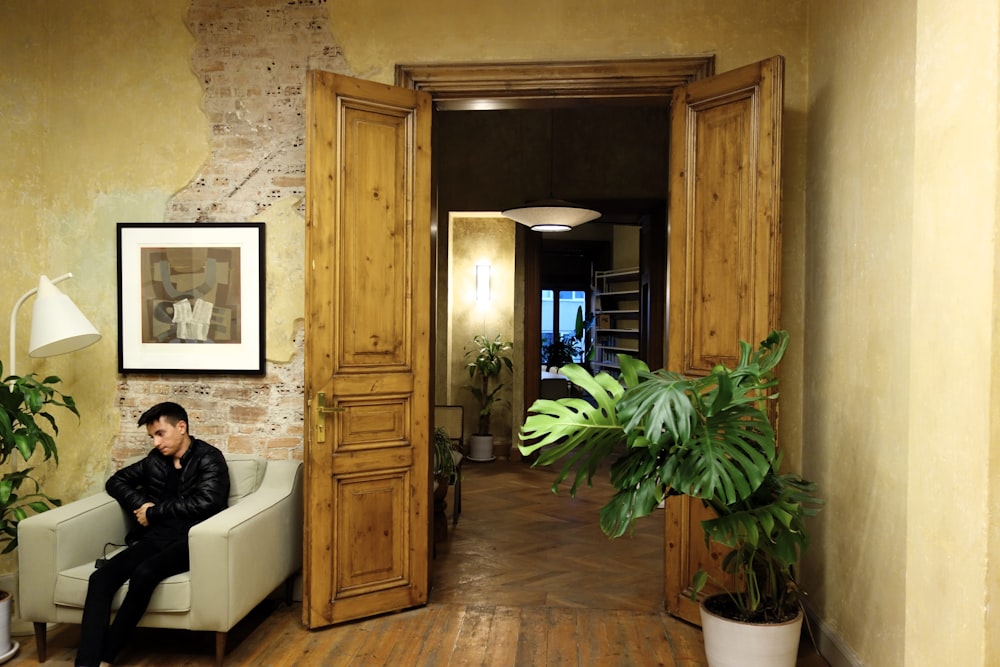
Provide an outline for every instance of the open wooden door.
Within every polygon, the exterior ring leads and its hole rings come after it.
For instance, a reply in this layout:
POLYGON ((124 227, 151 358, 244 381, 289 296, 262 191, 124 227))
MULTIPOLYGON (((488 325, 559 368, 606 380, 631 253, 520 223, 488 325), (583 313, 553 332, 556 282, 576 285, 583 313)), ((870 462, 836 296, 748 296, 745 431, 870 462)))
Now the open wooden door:
MULTIPOLYGON (((669 215, 669 306, 668 369, 688 375, 706 375, 716 363, 736 364, 739 339, 756 344, 779 325, 781 246, 780 216, 781 202, 781 121, 783 98, 783 58, 774 58, 676 88, 672 100, 669 215)), ((688 598, 693 574, 701 567, 722 582, 721 555, 706 548, 699 521, 712 515, 699 504, 677 496, 667 501, 665 597, 668 612, 700 625, 698 605, 688 598)))
POLYGON ((424 93, 312 70, 307 83, 307 184, 305 380, 306 414, 303 621, 310 628, 425 604, 429 581, 431 355, 430 96, 424 93))

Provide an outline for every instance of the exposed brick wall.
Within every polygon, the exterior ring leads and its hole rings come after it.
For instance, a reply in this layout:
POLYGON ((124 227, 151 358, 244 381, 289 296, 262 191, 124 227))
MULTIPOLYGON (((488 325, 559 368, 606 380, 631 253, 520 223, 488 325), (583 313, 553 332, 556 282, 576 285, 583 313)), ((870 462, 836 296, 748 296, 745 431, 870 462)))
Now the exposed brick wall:
MULTIPOLYGON (((271 203, 286 199, 298 200, 298 212, 304 216, 305 164, 305 81, 308 68, 350 73, 329 28, 327 0, 192 0, 186 23, 197 41, 191 66, 204 87, 203 109, 211 128, 211 156, 189 183, 170 200, 165 217, 169 222, 265 220, 271 203)), ((121 422, 118 440, 111 454, 115 465, 130 456, 147 452, 151 446, 146 431, 135 426, 140 413, 161 400, 175 400, 188 409, 192 433, 226 451, 257 454, 271 459, 303 458, 303 335, 300 327, 295 336, 296 353, 289 364, 268 363, 264 377, 130 374, 120 378, 118 389, 121 422)), ((278 225, 268 224, 267 236, 283 233, 278 225)))
MULTIPOLYGON (((144 410, 159 402, 170 400, 183 404, 189 415, 191 433, 227 452, 253 454, 270 459, 303 459, 304 380, 302 354, 298 352, 289 364, 268 364, 265 376, 164 375, 130 374, 121 378, 118 387, 121 424, 118 440, 112 451, 112 458, 116 468, 128 457, 143 454, 150 450, 151 442, 144 428, 137 427, 137 420, 144 410)), ((303 331, 298 328, 295 346, 301 350, 303 331)))
POLYGON ((191 64, 204 89, 203 109, 211 126, 212 156, 188 186, 172 199, 168 213, 170 221, 242 221, 263 214, 272 202, 289 197, 303 199, 305 183, 305 74, 309 68, 348 73, 348 68, 328 26, 326 0, 193 0, 186 23, 197 41, 191 64))

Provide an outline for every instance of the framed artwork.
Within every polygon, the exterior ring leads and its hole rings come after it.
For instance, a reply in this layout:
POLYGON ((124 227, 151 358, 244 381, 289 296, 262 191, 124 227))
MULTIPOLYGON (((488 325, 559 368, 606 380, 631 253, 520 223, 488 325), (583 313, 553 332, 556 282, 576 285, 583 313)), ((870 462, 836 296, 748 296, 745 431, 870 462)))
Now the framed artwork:
POLYGON ((157 372, 259 374, 265 373, 265 282, 264 223, 117 223, 119 372, 157 372))

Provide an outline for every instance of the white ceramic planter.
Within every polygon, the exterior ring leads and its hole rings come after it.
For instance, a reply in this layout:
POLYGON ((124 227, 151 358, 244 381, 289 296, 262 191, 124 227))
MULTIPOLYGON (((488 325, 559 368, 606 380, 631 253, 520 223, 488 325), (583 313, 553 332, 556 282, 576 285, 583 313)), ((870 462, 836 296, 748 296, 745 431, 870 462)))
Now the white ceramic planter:
POLYGON ((0 599, 0 662, 5 662, 15 655, 19 647, 17 643, 11 641, 10 631, 12 611, 12 596, 4 591, 2 599, 0 599))
POLYGON ((469 438, 469 460, 482 462, 494 460, 493 447, 493 435, 471 435, 469 438))
POLYGON ((706 610, 702 603, 701 616, 705 649, 709 667, 795 667, 803 617, 801 610, 795 619, 781 624, 763 625, 730 620, 706 610))

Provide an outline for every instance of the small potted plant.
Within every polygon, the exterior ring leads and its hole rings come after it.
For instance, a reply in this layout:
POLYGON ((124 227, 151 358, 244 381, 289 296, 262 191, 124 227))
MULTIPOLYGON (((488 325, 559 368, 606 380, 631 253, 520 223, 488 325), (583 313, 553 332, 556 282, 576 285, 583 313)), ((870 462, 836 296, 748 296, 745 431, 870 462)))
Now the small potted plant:
MULTIPOLYGON (((433 432, 433 486, 435 543, 446 538, 447 534, 447 527, 445 517, 447 503, 446 499, 449 486, 458 483, 460 473, 457 460, 461 457, 456 457, 457 451, 445 428, 439 427, 433 432)), ((453 511, 457 512, 459 508, 457 502, 453 511)))
MULTIPOLYGON (((689 378, 663 370, 650 372, 645 363, 620 354, 621 375, 618 380, 603 372, 593 377, 574 364, 561 371, 593 398, 593 404, 582 399, 540 400, 533 404, 520 434, 523 454, 539 453, 535 465, 548 465, 566 457, 553 489, 573 473, 572 495, 583 481, 590 482, 600 463, 625 448, 610 469, 615 494, 600 512, 600 528, 612 538, 623 535, 635 519, 648 515, 666 497, 683 494, 704 502, 717 517, 701 523, 706 541, 714 541, 731 549, 722 565, 739 582, 741 589, 702 600, 702 619, 709 664, 731 664, 720 652, 733 644, 742 654, 738 664, 747 665, 745 640, 718 640, 717 617, 734 617, 742 629, 783 627, 792 644, 760 663, 769 667, 794 666, 802 614, 795 568, 809 541, 804 519, 817 513, 821 502, 815 495, 815 485, 792 473, 780 473, 781 460, 767 406, 777 395, 774 371, 787 346, 787 332, 772 332, 756 351, 741 341, 739 361, 733 369, 720 364, 706 377, 689 378)), ((695 575, 694 594, 700 593, 708 577, 701 571, 695 575)))
POLYGON ((511 372, 513 364, 508 352, 513 349, 513 342, 505 341, 499 333, 495 338, 491 339, 484 335, 476 335, 473 340, 473 347, 465 352, 466 359, 471 359, 466 366, 473 383, 468 387, 478 402, 478 429, 470 438, 470 460, 479 461, 488 461, 493 459, 493 437, 491 433, 491 415, 499 393, 504 385, 498 381, 504 369, 511 372))
POLYGON ((573 334, 564 334, 561 338, 543 346, 542 351, 548 367, 561 367, 572 362, 583 352, 573 334))
POLYGON ((559 339, 547 344, 543 342, 542 351, 547 367, 555 366, 560 367, 566 364, 576 362, 586 367, 594 356, 594 350, 590 342, 589 332, 593 325, 594 317, 584 318, 582 307, 577 307, 574 332, 565 334, 559 339))
POLYGON ((454 454, 456 450, 452 440, 444 428, 440 427, 435 430, 433 439, 434 451, 434 479, 444 486, 451 485, 457 481, 459 472, 457 463, 454 454))
MULTIPOLYGON (((0 543, 6 543, 1 553, 12 553, 17 547, 17 530, 19 522, 31 513, 39 513, 61 504, 60 500, 52 498, 41 492, 38 482, 31 475, 33 467, 18 469, 18 459, 28 462, 40 444, 44 460, 53 459, 58 465, 58 453, 53 434, 59 434, 55 417, 48 411, 52 407, 63 407, 79 417, 73 398, 58 391, 53 386, 61 381, 59 377, 49 376, 40 381, 33 373, 25 376, 7 376, 0 385, 0 464, 6 471, 0 478, 0 543)), ((0 591, 0 661, 12 656, 17 647, 10 641, 11 596, 7 591, 0 591)), ((0 362, 0 377, 4 371, 0 362)))

